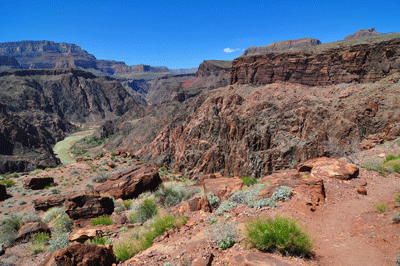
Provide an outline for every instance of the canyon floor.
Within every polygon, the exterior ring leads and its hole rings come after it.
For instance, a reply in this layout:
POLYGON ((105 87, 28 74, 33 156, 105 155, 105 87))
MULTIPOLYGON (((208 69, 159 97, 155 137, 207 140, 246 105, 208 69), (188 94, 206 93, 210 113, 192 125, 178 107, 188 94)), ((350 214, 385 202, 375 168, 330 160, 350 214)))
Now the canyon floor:
MULTIPOLYGON (((239 205, 223 215, 217 216, 214 209, 213 213, 201 211, 187 212, 188 220, 185 225, 156 240, 151 247, 119 265, 164 265, 167 261, 174 265, 207 265, 207 257, 213 254, 212 265, 372 265, 395 265, 400 248, 400 225, 392 222, 392 218, 399 210, 394 197, 400 190, 399 174, 391 174, 383 176, 374 171, 369 171, 361 167, 357 178, 347 180, 330 179, 324 180, 326 201, 313 212, 305 206, 299 204, 301 196, 294 191, 289 202, 280 202, 276 208, 264 207, 256 209, 243 205, 239 205), (286 256, 279 253, 264 253, 248 247, 244 234, 244 225, 246 221, 258 215, 267 215, 271 217, 278 215, 295 218, 305 226, 315 242, 312 252, 313 256, 309 258, 286 256), (211 218, 224 223, 234 222, 238 229, 238 236, 234 246, 226 250, 221 250, 216 243, 208 239, 211 218), (355 190, 361 186, 365 186, 368 195, 361 195, 355 190), (380 203, 386 206, 386 211, 379 211, 377 207, 380 203), (204 260, 204 264, 190 264, 204 260)), ((103 158, 82 160, 73 164, 43 171, 35 171, 30 174, 12 177, 16 184, 7 192, 12 196, 0 204, 0 220, 14 213, 43 216, 43 212, 35 212, 32 201, 44 196, 70 195, 91 190, 96 184, 91 179, 101 173, 106 174, 121 170, 134 163, 136 159, 129 159, 107 154, 103 158), (31 176, 52 176, 56 180, 53 188, 40 190, 23 189, 23 180, 31 176)), ((47 252, 31 255, 31 243, 27 242, 7 248, 5 254, 0 257, 0 265, 38 265, 48 256, 47 252)), ((395 140, 366 151, 360 152, 351 156, 356 164, 364 165, 368 161, 383 161, 388 154, 400 154, 400 145, 395 140)), ((114 225, 107 226, 114 244, 129 237, 129 232, 121 232, 120 227, 133 228, 132 224, 118 222, 123 215, 129 216, 129 210, 123 210, 120 214, 114 213, 114 225)), ((171 182, 165 176, 163 182, 171 182)), ((164 209, 165 214, 172 210, 164 209)))

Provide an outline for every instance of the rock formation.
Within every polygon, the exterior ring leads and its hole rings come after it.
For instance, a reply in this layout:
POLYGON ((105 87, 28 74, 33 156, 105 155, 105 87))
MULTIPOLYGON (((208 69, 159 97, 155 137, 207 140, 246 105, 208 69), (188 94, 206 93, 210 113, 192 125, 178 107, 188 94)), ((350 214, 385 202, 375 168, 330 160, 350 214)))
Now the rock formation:
POLYGON ((379 80, 391 73, 399 72, 400 66, 400 43, 399 34, 392 34, 390 35, 385 35, 385 39, 381 39, 365 40, 364 43, 350 42, 348 44, 340 42, 322 45, 299 51, 288 52, 272 53, 261 55, 243 56, 238 58, 233 61, 231 71, 231 84, 250 84, 255 85, 268 84, 276 82, 285 82, 296 83, 313 86, 322 86, 334 84, 357 82, 357 83, 374 82, 379 80))
POLYGON ((23 68, 21 66, 14 56, 0 56, 0 67, 8 67, 12 69, 19 69, 23 68))
POLYGON ((245 50, 245 51, 242 56, 251 55, 264 54, 283 51, 287 51, 310 47, 320 45, 321 41, 311 38, 301 38, 303 39, 293 40, 285 40, 287 41, 274 42, 270 44, 265 46, 257 47, 252 46, 245 50))

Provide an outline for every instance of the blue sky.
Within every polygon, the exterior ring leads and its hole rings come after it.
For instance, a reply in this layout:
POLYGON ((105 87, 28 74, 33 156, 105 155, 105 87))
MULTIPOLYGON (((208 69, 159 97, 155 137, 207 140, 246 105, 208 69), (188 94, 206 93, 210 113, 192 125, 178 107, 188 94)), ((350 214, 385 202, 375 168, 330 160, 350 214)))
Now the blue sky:
POLYGON ((98 58, 125 61, 128 65, 147 64, 154 66, 166 66, 170 68, 183 68, 196 67, 205 59, 231 60, 241 55, 245 49, 251 46, 262 46, 277 41, 307 37, 317 38, 324 43, 340 40, 360 29, 375 27, 377 31, 384 33, 393 32, 400 32, 400 0, 371 1, 367 0, 339 1, 278 1, 272 1, 240 3, 231 2, 225 3, 170 2, 166 3, 144 3, 124 1, 59 1, 55 0, 29 1, 9 0, 1 5, 0 28, 0 42, 28 40, 46 40, 77 44, 98 58))

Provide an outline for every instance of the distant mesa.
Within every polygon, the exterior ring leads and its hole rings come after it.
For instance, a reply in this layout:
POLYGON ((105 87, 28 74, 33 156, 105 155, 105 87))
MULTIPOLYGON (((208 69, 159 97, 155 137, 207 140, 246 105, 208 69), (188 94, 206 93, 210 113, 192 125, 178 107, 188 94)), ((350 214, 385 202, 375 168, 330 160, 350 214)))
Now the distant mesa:
POLYGON ((166 66, 158 67, 154 67, 147 65, 128 66, 123 61, 105 60, 99 60, 93 55, 82 49, 77 44, 61 43, 57 43, 50 41, 21 41, 19 42, 14 42, 0 43, 0 56, 14 57, 19 62, 20 68, 27 69, 48 69, 71 68, 81 68, 89 70, 98 75, 105 75, 128 76, 134 74, 147 73, 166 74, 172 74, 166 66))
POLYGON ((289 40, 277 42, 274 42, 265 46, 257 47, 252 46, 245 50, 245 51, 242 56, 260 54, 265 54, 275 52, 286 51, 304 48, 320 45, 321 43, 322 42, 317 39, 311 38, 301 38, 303 39, 293 40, 289 40))
POLYGON ((346 35, 345 40, 358 39, 358 38, 369 37, 383 35, 383 33, 380 33, 376 31, 374 27, 367 29, 361 29, 355 33, 347 36, 346 35))

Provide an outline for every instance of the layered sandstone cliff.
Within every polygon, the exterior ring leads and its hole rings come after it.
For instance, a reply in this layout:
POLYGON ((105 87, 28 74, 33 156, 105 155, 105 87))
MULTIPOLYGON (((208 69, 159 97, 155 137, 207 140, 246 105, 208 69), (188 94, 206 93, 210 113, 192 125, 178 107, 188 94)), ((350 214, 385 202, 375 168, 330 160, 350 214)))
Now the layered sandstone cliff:
POLYGON ((356 82, 374 82, 381 79, 391 73, 399 72, 400 68, 400 34, 388 34, 383 38, 379 36, 362 42, 357 40, 332 43, 311 48, 290 52, 271 53, 262 55, 242 56, 233 61, 231 71, 231 83, 260 85, 261 84, 268 84, 276 82, 288 82, 314 86, 356 82))
POLYGON ((264 54, 275 52, 294 50, 302 48, 310 47, 320 45, 321 41, 318 40, 313 38, 301 38, 303 39, 293 40, 285 40, 287 41, 274 42, 270 44, 265 46, 257 47, 252 46, 245 50, 243 54, 243 56, 249 55, 264 54))

